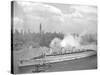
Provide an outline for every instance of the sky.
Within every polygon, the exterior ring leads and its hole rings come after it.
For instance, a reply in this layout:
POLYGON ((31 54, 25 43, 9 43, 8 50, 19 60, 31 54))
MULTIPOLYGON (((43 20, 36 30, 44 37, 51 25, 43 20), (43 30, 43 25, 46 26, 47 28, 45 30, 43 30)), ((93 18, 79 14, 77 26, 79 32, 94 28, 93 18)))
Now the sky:
POLYGON ((72 4, 66 4, 50 3, 40 3, 24 1, 15 1, 14 4, 14 9, 13 13, 14 13, 13 17, 13 21, 14 25, 13 27, 19 31, 23 30, 24 31, 39 32, 39 25, 42 24, 42 28, 44 32, 61 32, 66 34, 67 33, 74 33, 91 32, 97 32, 97 7, 95 6, 80 5, 72 4))

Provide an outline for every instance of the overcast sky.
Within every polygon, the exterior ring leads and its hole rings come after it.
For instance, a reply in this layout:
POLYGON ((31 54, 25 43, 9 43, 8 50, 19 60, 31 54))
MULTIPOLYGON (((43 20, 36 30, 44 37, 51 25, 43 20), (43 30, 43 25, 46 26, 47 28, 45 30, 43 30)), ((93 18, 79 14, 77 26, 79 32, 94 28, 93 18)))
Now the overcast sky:
POLYGON ((31 2, 17 1, 19 2, 14 2, 14 19, 13 17, 14 24, 14 28, 20 30, 25 30, 25 31, 29 30, 33 32, 39 32, 39 26, 41 22, 44 31, 47 32, 47 31, 50 32, 56 32, 54 31, 58 32, 69 33, 75 32, 76 33, 81 33, 86 31, 89 32, 96 32, 97 30, 97 7, 95 6, 78 5, 65 4, 45 3, 39 3, 31 2))

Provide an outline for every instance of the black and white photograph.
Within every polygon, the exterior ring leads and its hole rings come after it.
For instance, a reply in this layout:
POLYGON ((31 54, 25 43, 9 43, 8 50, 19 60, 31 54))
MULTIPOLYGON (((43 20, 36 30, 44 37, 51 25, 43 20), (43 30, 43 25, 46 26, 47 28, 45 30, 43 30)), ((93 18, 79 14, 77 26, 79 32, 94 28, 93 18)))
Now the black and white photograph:
POLYGON ((11 1, 11 73, 16 74, 38 73, 49 72, 56 72, 67 71, 86 70, 98 69, 97 62, 97 51, 98 53, 97 47, 98 43, 97 36, 97 27, 98 29, 97 20, 98 15, 97 11, 98 7, 94 5, 71 4, 59 3, 49 3, 43 2, 25 1, 11 1))

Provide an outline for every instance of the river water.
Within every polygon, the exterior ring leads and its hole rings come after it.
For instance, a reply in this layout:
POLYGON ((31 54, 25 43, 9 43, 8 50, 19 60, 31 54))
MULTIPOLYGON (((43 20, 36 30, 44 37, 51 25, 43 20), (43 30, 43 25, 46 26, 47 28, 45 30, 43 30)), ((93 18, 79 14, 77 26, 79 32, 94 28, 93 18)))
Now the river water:
POLYGON ((94 55, 89 57, 73 60, 60 62, 49 64, 44 65, 40 67, 33 66, 19 67, 18 66, 18 59, 16 57, 17 55, 19 59, 20 55, 16 54, 15 53, 14 66, 14 73, 18 74, 27 73, 43 72, 50 72, 61 71, 65 71, 80 70, 95 69, 97 68, 97 55, 94 55))

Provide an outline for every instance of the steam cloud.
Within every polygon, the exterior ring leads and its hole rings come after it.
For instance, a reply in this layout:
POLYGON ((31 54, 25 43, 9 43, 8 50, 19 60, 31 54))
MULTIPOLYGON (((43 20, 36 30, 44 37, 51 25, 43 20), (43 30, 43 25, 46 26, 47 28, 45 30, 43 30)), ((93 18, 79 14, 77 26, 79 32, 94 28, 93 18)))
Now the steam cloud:
POLYGON ((55 38, 51 41, 50 46, 51 47, 57 47, 70 48, 68 47, 81 48, 79 47, 83 46, 96 45, 97 41, 96 35, 97 37, 97 35, 92 33, 90 34, 86 33, 86 34, 83 35, 83 34, 79 36, 73 35, 70 34, 65 36, 63 40, 59 39, 60 38, 55 38))
POLYGON ((80 46, 80 44, 77 38, 79 37, 75 38, 71 35, 69 35, 67 36, 62 40, 60 44, 61 44, 62 47, 66 47, 71 46, 72 47, 76 47, 80 46))

